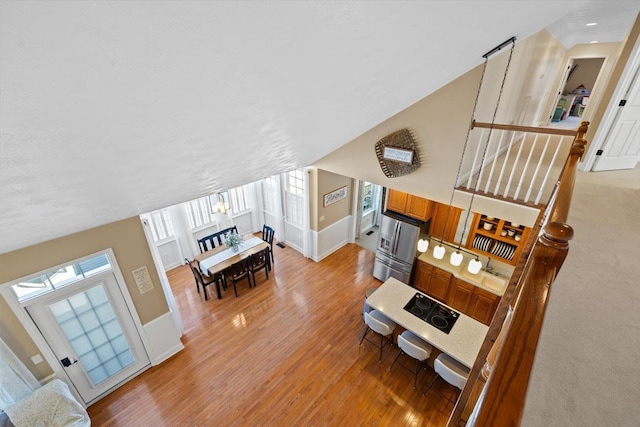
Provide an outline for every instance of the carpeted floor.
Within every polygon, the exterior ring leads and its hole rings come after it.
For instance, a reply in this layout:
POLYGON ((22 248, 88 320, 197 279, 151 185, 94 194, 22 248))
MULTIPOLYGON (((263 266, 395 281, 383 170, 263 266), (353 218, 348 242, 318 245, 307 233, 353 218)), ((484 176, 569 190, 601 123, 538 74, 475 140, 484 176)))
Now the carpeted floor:
POLYGON ((633 170, 583 173, 579 172, 576 183, 569 221, 575 232, 568 257, 553 287, 538 348, 522 426, 640 426, 640 166, 633 170))

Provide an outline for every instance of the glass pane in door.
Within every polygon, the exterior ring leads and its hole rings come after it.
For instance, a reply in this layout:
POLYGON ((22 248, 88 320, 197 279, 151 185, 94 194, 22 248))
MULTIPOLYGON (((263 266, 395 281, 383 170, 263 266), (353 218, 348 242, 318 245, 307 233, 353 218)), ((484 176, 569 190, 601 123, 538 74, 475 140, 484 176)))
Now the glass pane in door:
POLYGON ((62 331, 71 344, 74 351, 93 384, 97 385, 135 362, 134 357, 102 284, 75 295, 51 305, 51 310, 62 331))

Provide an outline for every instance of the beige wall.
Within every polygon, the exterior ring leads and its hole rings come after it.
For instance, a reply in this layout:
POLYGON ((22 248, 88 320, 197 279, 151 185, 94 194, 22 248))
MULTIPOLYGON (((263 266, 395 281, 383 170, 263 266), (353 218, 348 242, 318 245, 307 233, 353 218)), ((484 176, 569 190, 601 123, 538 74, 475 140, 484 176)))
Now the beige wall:
MULTIPOLYGON (((315 163, 315 167, 414 194, 448 204, 463 148, 482 72, 482 65, 463 75, 315 163), (380 169, 374 150, 375 143, 383 137, 402 128, 408 128, 414 134, 421 163, 420 169, 408 175, 397 178, 387 178, 380 169)), ((544 30, 522 41, 518 41, 514 50, 496 119, 497 123, 533 124, 548 98, 549 87, 554 86, 558 66, 562 63, 566 50, 548 31, 544 30)), ((480 121, 492 121, 509 54, 509 47, 498 54, 491 57, 485 73, 475 118, 480 121)), ((454 206, 467 207, 467 198, 455 197, 454 206)))
POLYGON ((575 68, 569 79, 567 81, 563 89, 563 94, 569 94, 581 85, 583 85, 587 90, 591 91, 593 88, 605 58, 581 58, 579 59, 575 59, 574 64, 575 68))
MULTIPOLYGON (((448 204, 455 179, 481 76, 481 66, 468 72, 316 162, 314 167, 414 194, 448 204), (403 128, 411 130, 415 138, 422 166, 416 171, 400 178, 387 178, 380 169, 374 150, 375 143, 384 136, 403 128)), ((606 87, 620 78, 613 73, 622 43, 607 43, 579 45, 567 50, 545 29, 528 38, 517 42, 505 84, 496 122, 509 124, 538 125, 541 120, 545 122, 556 101, 556 92, 563 82, 563 69, 570 58, 601 57, 607 58, 594 92, 606 87)), ((491 122, 509 53, 508 48, 490 58, 485 75, 475 119, 491 122)), ((584 120, 592 120, 588 140, 595 134, 600 118, 594 111, 600 111, 598 99, 590 99, 590 107, 585 111, 584 120)), ((465 209, 468 205, 467 197, 457 195, 452 204, 465 209)), ((509 218, 509 213, 483 210, 498 217, 509 218)), ((636 22, 630 36, 635 42, 640 24, 636 22)), ((624 52, 632 42, 628 42, 618 63, 627 61, 624 52)), ((474 202, 474 211, 484 211, 474 202)), ((533 213, 521 213, 528 218, 533 213)), ((517 221, 526 224, 526 220, 517 221)))
MULTIPOLYGON (((169 311, 156 269, 138 216, 127 219, 36 245, 0 255, 0 284, 12 281, 29 275, 108 248, 112 248, 136 309, 143 325, 169 311), (131 271, 142 266, 147 266, 155 289, 141 295, 137 289, 131 271)), ((35 366, 29 358, 39 351, 9 307, 4 299, 0 296, 0 336, 34 374, 39 380, 52 373, 51 369, 44 363, 35 366)))
POLYGON ((315 201, 317 208, 317 227, 313 230, 320 231, 327 227, 351 214, 352 210, 352 203, 354 187, 354 180, 348 177, 319 169, 317 172, 317 196, 315 201), (325 194, 343 187, 347 185, 347 197, 326 207, 323 206, 323 198, 325 194))
POLYGON ((478 67, 392 117, 316 162, 314 167, 341 175, 352 177, 442 202, 448 202, 455 178, 457 167, 470 118, 474 99, 482 69, 478 67), (421 163, 421 168, 411 174, 396 178, 387 178, 380 168, 374 149, 376 142, 385 136, 402 128, 407 128, 413 133, 421 163))

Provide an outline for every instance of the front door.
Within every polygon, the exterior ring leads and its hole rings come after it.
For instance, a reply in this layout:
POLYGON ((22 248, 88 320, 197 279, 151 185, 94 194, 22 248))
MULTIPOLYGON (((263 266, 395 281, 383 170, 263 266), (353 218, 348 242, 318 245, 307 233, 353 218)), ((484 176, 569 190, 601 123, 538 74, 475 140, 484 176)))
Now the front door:
POLYGON ((150 362, 113 272, 108 272, 84 280, 39 298, 26 309, 63 367, 84 401, 88 404, 148 366, 150 362))

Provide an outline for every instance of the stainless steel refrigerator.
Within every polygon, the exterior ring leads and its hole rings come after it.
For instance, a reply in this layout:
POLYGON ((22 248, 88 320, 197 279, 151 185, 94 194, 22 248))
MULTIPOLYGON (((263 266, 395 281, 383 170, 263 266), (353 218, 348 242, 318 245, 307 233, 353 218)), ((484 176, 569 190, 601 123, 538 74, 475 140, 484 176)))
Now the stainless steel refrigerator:
POLYGON ((379 236, 373 273, 374 277, 382 281, 386 281, 389 277, 393 277, 405 283, 409 283, 411 272, 417 249, 417 243, 421 232, 427 234, 429 223, 424 223, 390 211, 385 211, 382 217, 382 221, 379 232, 379 236))

